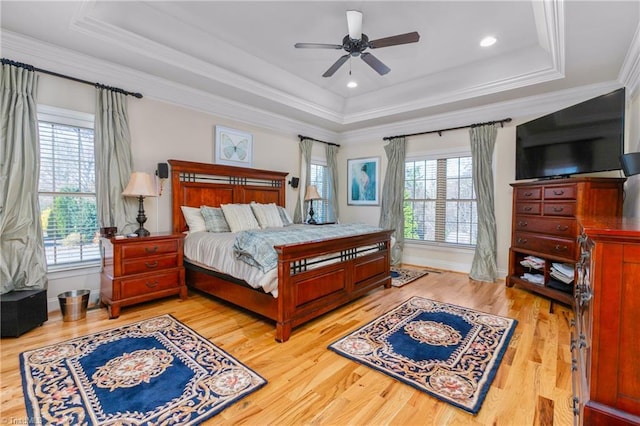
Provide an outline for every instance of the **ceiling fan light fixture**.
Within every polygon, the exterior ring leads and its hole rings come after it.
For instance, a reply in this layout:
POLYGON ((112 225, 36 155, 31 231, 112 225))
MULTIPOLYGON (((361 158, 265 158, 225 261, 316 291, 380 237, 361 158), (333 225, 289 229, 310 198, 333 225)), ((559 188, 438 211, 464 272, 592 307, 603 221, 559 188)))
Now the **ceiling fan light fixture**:
POLYGON ((489 47, 496 43, 497 41, 497 39, 495 37, 491 36, 485 36, 480 42, 480 46, 483 47, 489 47))
POLYGON ((356 88, 358 85, 359 84, 355 81, 352 80, 348 82, 347 85, 348 88, 356 88))
POLYGON ((350 10, 346 12, 347 18, 347 22, 349 34, 349 38, 356 40, 360 40, 362 35, 362 12, 355 10, 350 10))

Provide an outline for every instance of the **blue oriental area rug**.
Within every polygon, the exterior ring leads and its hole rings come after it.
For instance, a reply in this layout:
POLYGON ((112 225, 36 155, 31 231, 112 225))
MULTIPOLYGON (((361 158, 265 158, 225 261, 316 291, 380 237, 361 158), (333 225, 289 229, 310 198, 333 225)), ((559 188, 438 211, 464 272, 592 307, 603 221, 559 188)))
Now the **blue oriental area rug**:
POLYGON ((446 402, 474 414, 478 413, 515 328, 516 320, 485 313, 420 297, 413 297, 396 308, 330 345, 330 349, 348 358, 373 368, 446 402))
POLYGON ((20 356, 23 387, 28 416, 37 424, 90 424, 94 425, 137 424, 169 424, 192 425, 198 424, 266 384, 266 380, 171 316, 164 315, 117 328, 73 339, 58 344, 24 352, 20 356))

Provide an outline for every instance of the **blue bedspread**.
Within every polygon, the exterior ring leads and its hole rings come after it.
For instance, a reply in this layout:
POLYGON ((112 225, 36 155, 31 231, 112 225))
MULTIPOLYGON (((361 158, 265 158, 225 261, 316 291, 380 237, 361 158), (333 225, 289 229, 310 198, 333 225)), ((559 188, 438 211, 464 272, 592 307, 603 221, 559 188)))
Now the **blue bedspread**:
POLYGON ((322 239, 343 237, 368 233, 382 230, 378 227, 362 224, 337 224, 320 226, 308 225, 297 225, 280 228, 272 228, 268 229, 243 231, 239 232, 235 240, 234 247, 235 256, 239 259, 266 272, 277 267, 278 258, 274 246, 313 241, 322 239))

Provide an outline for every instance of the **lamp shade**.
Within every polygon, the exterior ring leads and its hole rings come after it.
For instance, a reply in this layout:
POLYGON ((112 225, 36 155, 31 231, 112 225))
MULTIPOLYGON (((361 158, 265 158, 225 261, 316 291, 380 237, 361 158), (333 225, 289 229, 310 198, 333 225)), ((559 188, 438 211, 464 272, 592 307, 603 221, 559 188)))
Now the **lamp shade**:
POLYGON ((315 185, 309 185, 306 190, 305 199, 303 200, 308 201, 313 200, 317 200, 322 198, 319 194, 315 185))
POLYGON ((142 196, 143 197, 152 197, 156 196, 155 188, 152 182, 151 176, 147 173, 141 172, 133 172, 131 176, 127 186, 121 195, 127 196, 136 197, 142 196))
POLYGON ((620 158, 620 163, 625 176, 630 176, 640 174, 640 152, 636 152, 632 153, 623 154, 620 158))

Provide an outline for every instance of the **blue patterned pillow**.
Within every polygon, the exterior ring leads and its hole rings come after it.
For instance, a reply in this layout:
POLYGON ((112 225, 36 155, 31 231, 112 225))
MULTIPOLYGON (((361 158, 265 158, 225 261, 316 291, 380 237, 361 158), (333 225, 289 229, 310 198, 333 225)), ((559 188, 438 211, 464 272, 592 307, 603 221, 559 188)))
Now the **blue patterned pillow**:
POLYGON ((206 206, 201 206, 200 211, 204 220, 207 232, 232 232, 226 220, 221 208, 217 208, 206 206))
POLYGON ((283 226, 288 226, 293 224, 293 221, 290 216, 288 212, 284 207, 278 206, 277 206, 283 226))

